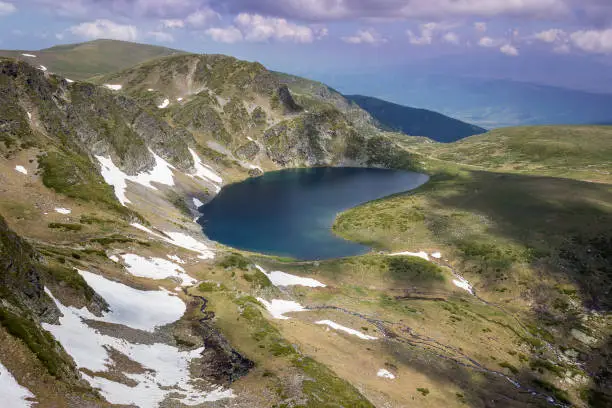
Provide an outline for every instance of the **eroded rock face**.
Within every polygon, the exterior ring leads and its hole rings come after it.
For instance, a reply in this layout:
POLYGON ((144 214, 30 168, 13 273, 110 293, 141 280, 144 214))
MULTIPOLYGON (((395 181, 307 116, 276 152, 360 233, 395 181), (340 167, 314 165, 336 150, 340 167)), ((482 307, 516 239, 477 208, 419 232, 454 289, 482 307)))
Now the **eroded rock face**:
POLYGON ((254 362, 243 356, 234 349, 227 340, 213 325, 212 320, 214 317, 214 312, 206 311, 207 301, 204 297, 196 297, 202 301, 201 310, 205 316, 194 329, 197 335, 201 336, 204 342, 204 348, 200 365, 198 369, 201 377, 211 380, 217 384, 222 385, 228 385, 247 374, 255 366, 254 362))
POLYGON ((295 113, 300 112, 304 109, 298 105, 294 100, 291 93, 286 85, 281 85, 277 90, 277 94, 281 103, 284 109, 288 113, 295 113))
POLYGON ((60 312, 52 301, 44 294, 44 286, 38 264, 39 258, 33 248, 10 229, 1 215, 0 218, 0 291, 1 297, 14 307, 30 310, 44 321, 51 323, 58 322, 60 312))

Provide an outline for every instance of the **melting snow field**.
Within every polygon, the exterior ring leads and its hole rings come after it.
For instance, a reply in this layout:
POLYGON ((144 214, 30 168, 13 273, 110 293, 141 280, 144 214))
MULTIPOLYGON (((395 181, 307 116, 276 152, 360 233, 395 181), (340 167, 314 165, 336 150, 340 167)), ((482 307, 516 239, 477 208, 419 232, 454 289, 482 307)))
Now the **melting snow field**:
MULTIPOLYGON (((87 325, 82 319, 98 319, 86 309, 77 309, 73 307, 66 307, 56 300, 48 289, 44 289, 55 301, 62 314, 59 326, 43 323, 43 327, 52 333, 74 359, 79 368, 86 368, 94 372, 106 372, 111 362, 108 351, 111 347, 143 366, 146 372, 141 374, 123 373, 126 377, 139 383, 133 388, 101 377, 92 377, 82 373, 83 377, 93 386, 99 388, 106 399, 115 404, 133 404, 143 408, 156 407, 171 395, 186 405, 196 405, 233 396, 232 391, 217 387, 211 392, 204 392, 190 379, 189 366, 191 360, 200 356, 203 348, 187 351, 181 351, 175 347, 158 343, 151 345, 133 344, 121 339, 102 334, 87 325)), ((141 296, 134 298, 128 295, 122 302, 122 307, 139 308, 139 303, 145 299, 141 296)), ((154 306, 154 310, 145 312, 149 318, 155 318, 159 308, 154 306)), ((116 299, 106 298, 113 308, 116 299)), ((158 301, 145 301, 150 305, 158 301)), ((157 292, 144 292, 152 295, 157 292)), ((131 323, 130 319, 123 323, 131 323)), ((99 288, 93 287, 97 292, 99 288)))
POLYGON ((72 211, 70 209, 62 208, 54 208, 55 212, 66 215, 71 214, 72 211))
POLYGON ((26 388, 20 385, 8 370, 0 363, 0 397, 2 400, 1 404, 4 406, 14 408, 28 408, 32 406, 32 402, 26 401, 26 398, 34 398, 34 395, 26 388))
POLYGON ((430 255, 434 258, 439 259, 442 257, 442 256, 440 252, 435 252, 430 255))
POLYGON ((118 91, 122 89, 122 85, 104 84, 105 87, 111 90, 118 91))
POLYGON ((182 233, 163 231, 168 237, 156 233, 143 225, 136 223, 132 223, 131 226, 140 230, 148 233, 164 241, 173 245, 199 253, 198 258, 203 260, 208 259, 214 259, 214 252, 208 248, 205 244, 188 235, 182 233))
POLYGON ((171 323, 180 319, 186 310, 184 302, 179 298, 164 290, 158 291, 141 291, 92 273, 78 270, 80 274, 93 289, 106 300, 111 310, 101 318, 92 315, 91 319, 128 326, 136 329, 153 332, 156 327, 171 323))
POLYGON ((453 279, 453 284, 458 287, 462 289, 467 291, 473 295, 474 295, 473 287, 471 286, 467 280, 460 276, 456 275, 457 279, 453 279))
POLYGON ((418 257, 423 259, 429 261, 429 256, 426 252, 422 251, 418 252, 409 252, 405 251, 407 252, 401 252, 389 254, 391 256, 409 256, 418 257))
POLYGON ((392 374, 392 373, 385 369, 379 369, 377 373, 377 376, 383 378, 391 379, 395 379, 395 375, 392 374))
POLYGON ((168 260, 160 258, 145 258, 135 254, 123 254, 121 256, 126 264, 128 270, 132 275, 142 277, 159 280, 167 278, 173 278, 177 279, 181 282, 181 286, 187 286, 195 284, 197 281, 188 275, 182 267, 168 260))
POLYGON ((74 83, 75 81, 68 78, 65 78, 65 80, 69 83, 74 83))
POLYGON ((166 99, 159 105, 158 106, 159 109, 163 109, 169 106, 170 102, 169 99, 166 99))
POLYGON ((36 55, 26 53, 22 53, 21 55, 26 57, 35 58, 36 58, 36 55))
POLYGON ((285 313, 305 311, 308 310, 299 304, 293 301, 282 300, 278 299, 274 299, 270 302, 269 302, 262 298, 257 298, 258 301, 262 303, 273 318, 278 319, 284 319, 282 320, 290 319, 290 317, 284 316, 285 313))
POLYGON ((205 180, 209 180, 219 184, 223 183, 223 179, 219 176, 207 166, 203 164, 197 154, 193 149, 189 148, 189 151, 192 156, 194 162, 194 166, 196 171, 193 176, 201 178, 205 180))
POLYGON ((155 167, 148 172, 141 173, 135 176, 130 176, 125 173, 115 165, 110 157, 95 156, 101 165, 101 173, 106 183, 114 187, 114 191, 117 198, 124 206, 131 201, 126 197, 127 183, 128 180, 152 189, 157 190, 151 183, 155 182, 166 185, 174 186, 174 178, 173 171, 174 167, 150 150, 154 157, 155 161, 155 167))
POLYGON ((321 321, 314 322, 319 325, 325 325, 335 330, 339 330, 358 337, 365 340, 375 340, 379 338, 367 335, 361 332, 341 325, 334 322, 330 320, 321 320, 321 321))
POLYGON ((169 259, 179 264, 185 264, 185 260, 184 262, 179 256, 175 255, 167 255, 168 259, 169 259))
POLYGON ((198 208, 203 206, 205 204, 199 200, 200 199, 194 197, 193 199, 192 197, 193 204, 198 208))
POLYGON ((279 271, 266 272, 261 266, 255 265, 259 270, 267 276, 274 286, 280 286, 297 286, 295 285, 310 287, 326 287, 326 285, 314 279, 310 278, 305 278, 279 271))
POLYGON ((28 174, 27 170, 25 169, 26 168, 20 165, 17 165, 15 168, 16 171, 26 175, 28 174))
POLYGON ((45 65, 40 65, 38 69, 39 69, 44 72, 48 70, 47 67, 43 66, 45 65))

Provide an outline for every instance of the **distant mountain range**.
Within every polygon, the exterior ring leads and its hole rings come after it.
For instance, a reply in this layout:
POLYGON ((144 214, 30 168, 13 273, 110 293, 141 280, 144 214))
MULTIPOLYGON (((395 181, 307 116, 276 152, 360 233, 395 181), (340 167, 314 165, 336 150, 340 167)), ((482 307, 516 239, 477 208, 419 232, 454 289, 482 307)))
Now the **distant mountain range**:
POLYGON ((346 98, 355 103, 370 114, 386 130, 399 131, 412 136, 424 136, 440 142, 453 142, 469 136, 485 133, 486 129, 428 110, 409 107, 385 101, 377 98, 360 95, 345 95, 346 98))
POLYGON ((488 129, 513 126, 558 124, 572 125, 609 123, 612 119, 612 94, 594 93, 551 86, 533 84, 503 79, 489 79, 469 77, 434 75, 413 72, 406 70, 393 70, 370 73, 334 75, 330 74, 312 74, 316 79, 325 82, 344 94, 357 94, 368 95, 397 103, 433 110, 441 113, 488 129))

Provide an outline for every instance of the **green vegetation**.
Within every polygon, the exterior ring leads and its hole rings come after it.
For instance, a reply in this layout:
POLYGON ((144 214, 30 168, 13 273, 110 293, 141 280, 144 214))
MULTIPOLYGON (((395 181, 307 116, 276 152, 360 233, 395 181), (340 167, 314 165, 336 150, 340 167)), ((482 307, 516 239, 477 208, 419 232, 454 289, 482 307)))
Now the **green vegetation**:
POLYGON ((82 230, 83 226, 79 224, 59 223, 49 223, 47 228, 56 229, 61 229, 65 231, 73 231, 73 232, 82 230))
POLYGON ((348 382, 337 377, 333 372, 323 365, 308 357, 294 358, 294 365, 304 371, 306 377, 302 386, 304 393, 310 398, 305 407, 312 408, 352 407, 359 408, 369 408, 374 406, 368 401, 351 385, 348 382))
POLYGON ((223 268, 229 269, 234 268, 247 271, 251 263, 247 258, 242 255, 238 253, 232 253, 228 255, 221 260, 218 265, 223 268))
POLYGON ((415 283, 425 284, 431 281, 438 281, 442 282, 445 280, 443 271, 436 265, 432 263, 416 257, 406 257, 398 256, 396 257, 387 257, 387 263, 391 277, 397 280, 403 280, 415 283))
MULTIPOLYGON (((96 40, 90 42, 57 46, 34 52, 37 56, 36 62, 45 65, 51 71, 75 80, 83 80, 98 75, 120 70, 144 61, 164 56, 183 52, 163 47, 112 40, 96 40)), ((0 51, 0 56, 19 57, 22 51, 0 51)))
POLYGON ((49 333, 41 329, 37 322, 16 314, 3 307, 0 307, 0 324, 12 335, 17 338, 21 339, 43 364, 51 375, 61 378, 65 375, 65 367, 71 367, 67 360, 60 355, 56 348, 56 343, 54 337, 49 333))
POLYGON ((86 157, 73 153, 52 151, 38 157, 39 167, 42 173, 42 181, 45 186, 71 198, 100 203, 126 217, 137 217, 136 213, 122 206, 116 199, 112 187, 105 183, 95 167, 86 157))
POLYGON ((83 296, 88 302, 92 300, 95 294, 95 293, 85 280, 74 268, 70 268, 55 264, 50 264, 50 265, 42 268, 43 275, 44 275, 53 282, 59 283, 60 285, 69 287, 76 291, 78 294, 83 296))
POLYGON ((522 127, 497 129, 485 134, 471 137, 452 144, 419 144, 410 146, 409 148, 442 160, 464 164, 490 170, 543 175, 612 183, 612 161, 612 127, 606 126, 542 126, 540 127, 522 127))
POLYGON ((258 288, 267 288, 273 286, 270 280, 265 274, 258 270, 257 269, 254 273, 244 274, 243 277, 247 282, 251 283, 253 287, 258 288))
POLYGON ((427 396, 430 392, 428 388, 417 388, 416 390, 422 394, 423 396, 427 396))

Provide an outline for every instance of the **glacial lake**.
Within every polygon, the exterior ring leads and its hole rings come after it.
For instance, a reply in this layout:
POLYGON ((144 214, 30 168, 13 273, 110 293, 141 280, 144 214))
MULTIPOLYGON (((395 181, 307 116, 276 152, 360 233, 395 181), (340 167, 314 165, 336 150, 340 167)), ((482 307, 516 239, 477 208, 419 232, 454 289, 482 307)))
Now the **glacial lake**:
POLYGON ((358 255, 368 252, 370 248, 341 238, 332 233, 331 228, 338 214, 357 205, 394 194, 411 190, 423 184, 428 180, 428 176, 419 173, 379 169, 351 168, 306 168, 276 171, 224 187, 214 199, 200 208, 201 217, 198 221, 203 228, 204 234, 213 240, 234 248, 272 255, 289 257, 304 260, 327 259, 358 255))

